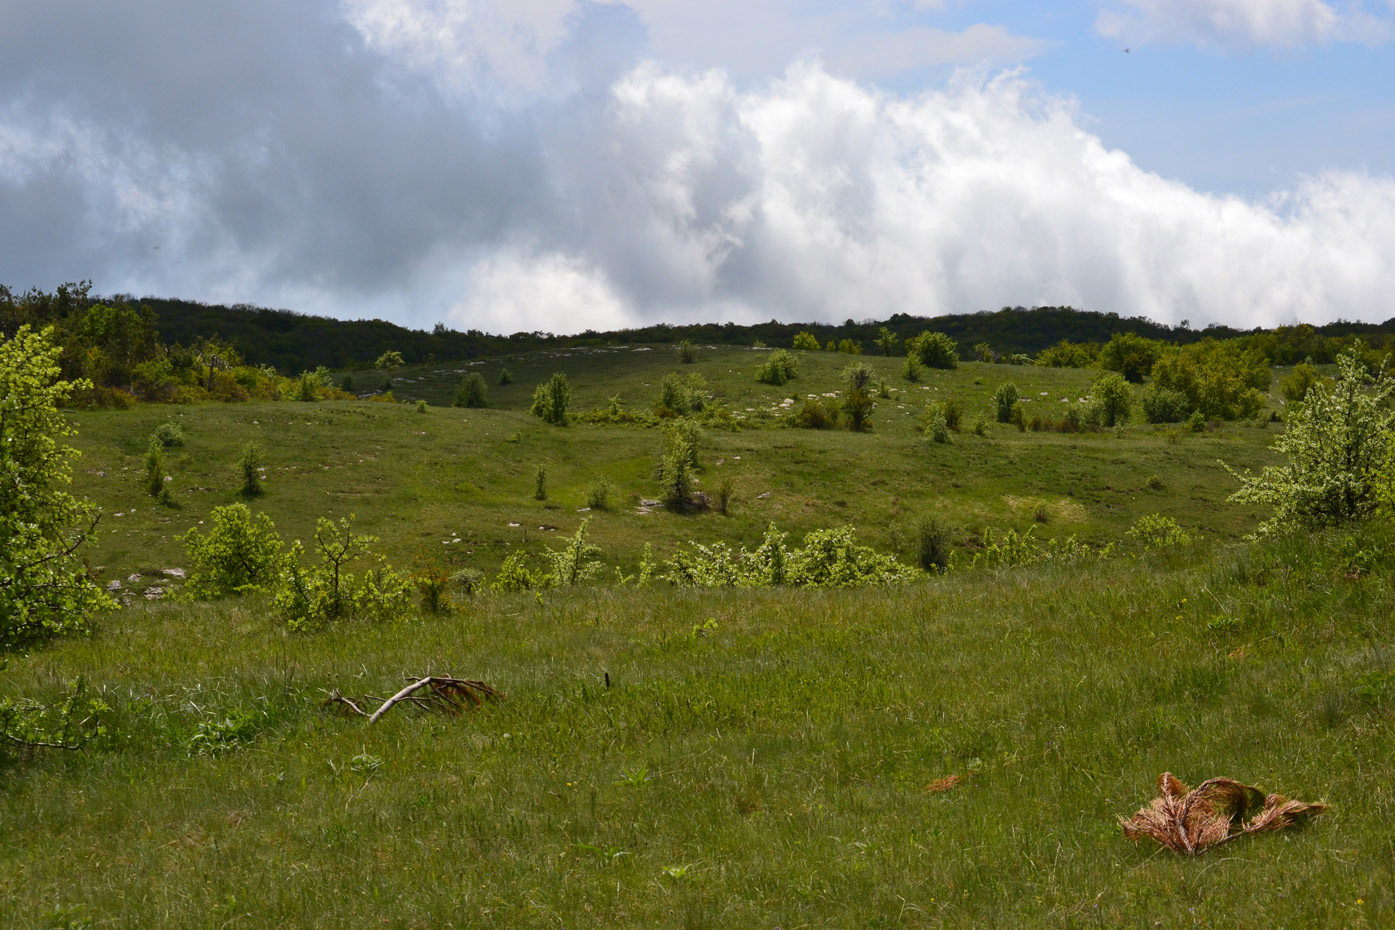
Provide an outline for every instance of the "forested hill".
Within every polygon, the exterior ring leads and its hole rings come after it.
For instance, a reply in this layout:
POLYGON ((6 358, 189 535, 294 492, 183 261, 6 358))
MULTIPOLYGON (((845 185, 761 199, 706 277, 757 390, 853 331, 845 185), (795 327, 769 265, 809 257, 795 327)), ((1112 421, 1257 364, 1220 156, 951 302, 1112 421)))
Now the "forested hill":
MULTIPOLYGON (((986 344, 998 355, 1021 353, 1033 355, 1063 339, 1075 343, 1105 343, 1115 334, 1126 333, 1174 343, 1193 342, 1205 336, 1228 338, 1244 334, 1228 327, 1169 327, 1141 317, 1132 318, 1065 307, 1015 308, 931 317, 895 314, 886 320, 846 321, 842 324, 769 322, 747 325, 704 323, 688 325, 658 324, 644 328, 562 335, 530 331, 498 336, 471 329, 462 333, 438 323, 431 331, 414 330, 381 320, 346 321, 242 304, 227 306, 164 298, 89 295, 89 284, 63 286, 51 295, 33 291, 21 296, 0 286, 0 330, 8 336, 19 323, 59 324, 97 302, 150 308, 161 344, 195 347, 210 339, 234 346, 249 365, 270 365, 286 374, 323 367, 330 369, 368 367, 387 350, 397 350, 409 364, 524 352, 541 348, 606 344, 675 343, 685 338, 699 344, 791 346, 798 333, 809 332, 823 345, 851 340, 874 354, 880 328, 886 327, 902 341, 931 329, 952 337, 966 358, 976 344, 986 344)), ((1304 330, 1303 337, 1346 337, 1357 333, 1375 343, 1395 338, 1395 317, 1380 325, 1340 322, 1304 330)))
MULTIPOLYGON (((294 372, 322 365, 332 369, 367 367, 387 349, 399 350, 409 364, 525 351, 542 347, 608 344, 675 343, 685 338, 701 344, 790 346, 798 332, 809 331, 823 344, 851 339, 873 353, 879 329, 884 325, 903 341, 930 328, 956 339, 964 353, 977 343, 986 343, 999 353, 1035 353, 1064 339, 1077 343, 1105 343, 1118 332, 1178 343, 1193 342, 1205 336, 1227 338, 1243 334, 1237 329, 1213 326, 1203 330, 1166 326, 1141 317, 1130 318, 1067 307, 1010 308, 929 318, 898 313, 883 321, 846 321, 841 324, 793 323, 657 325, 636 329, 563 335, 535 332, 494 335, 474 330, 459 332, 439 325, 432 331, 411 330, 382 320, 346 321, 241 305, 230 307, 175 300, 142 298, 157 313, 162 340, 190 345, 204 337, 219 336, 237 346, 250 364, 270 364, 283 371, 294 372)), ((1320 336, 1395 335, 1394 317, 1383 324, 1336 323, 1314 328, 1320 336)))

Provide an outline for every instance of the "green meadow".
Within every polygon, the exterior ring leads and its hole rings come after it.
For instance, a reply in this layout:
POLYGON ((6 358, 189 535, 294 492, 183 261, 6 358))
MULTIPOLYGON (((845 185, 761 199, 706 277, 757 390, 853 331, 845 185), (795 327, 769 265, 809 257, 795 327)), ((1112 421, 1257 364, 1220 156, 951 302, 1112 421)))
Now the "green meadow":
POLYGON ((0 923, 17 927, 1384 927, 1395 923, 1395 531, 1381 523, 1263 542, 1245 539, 1267 514, 1226 501, 1238 485, 1218 462, 1243 470, 1278 462, 1269 447, 1283 424, 1259 421, 1058 433, 994 423, 991 394, 1005 380, 1021 388, 1027 414, 1055 419, 1089 392, 1092 371, 968 363, 906 383, 899 358, 860 357, 891 385, 866 433, 784 427, 804 399, 838 392, 846 354, 798 353, 799 377, 778 388, 755 382, 759 350, 700 347, 694 365, 661 348, 576 349, 393 372, 397 404, 357 401, 214 404, 77 412, 75 490, 103 510, 87 562, 127 606, 96 618, 93 629, 8 658, 3 694, 52 701, 79 675, 106 704, 103 734, 81 752, 20 752, 0 759, 0 923), (249 502, 287 538, 310 539, 317 518, 350 516, 393 566, 475 570, 491 578, 511 553, 558 549, 584 522, 608 569, 598 584, 457 596, 452 612, 295 635, 276 622, 265 594, 197 604, 179 598, 180 536, 238 497, 233 462, 249 440, 265 448, 265 494, 249 502), (756 546, 770 522, 791 536, 851 524, 861 542, 914 564, 914 521, 933 514, 952 526, 956 568, 900 586, 857 590, 703 589, 631 582, 647 545, 660 562, 689 542, 756 546), (653 504, 663 430, 626 423, 545 424, 527 412, 534 386, 558 370, 570 378, 574 412, 609 405, 649 412, 665 374, 700 375, 737 428, 704 430, 699 448, 701 488, 735 487, 729 512, 670 513, 653 504), (1117 824, 1147 802, 1164 770, 1192 784, 1223 775, 1332 808, 1305 828, 1243 838, 1195 859, 1125 840, 1117 824), (506 696, 453 716, 401 704, 374 724, 323 705, 332 692, 373 702, 430 672, 484 680, 506 696), (974 553, 1008 530, 1114 548, 1111 556, 998 568, 969 567, 974 553), (173 507, 156 504, 141 484, 148 434, 167 419, 179 423, 186 443, 167 452, 173 507), (1170 517, 1194 538, 1189 545, 1147 550, 1126 533, 1151 513, 1170 517), (926 404, 952 397, 966 410, 951 444, 931 443, 918 429, 926 404), (448 407, 463 373, 486 375, 489 408, 448 407), (602 477, 613 485, 605 509, 586 509, 589 486, 602 477), (538 466, 546 467, 546 500, 534 498, 538 466))

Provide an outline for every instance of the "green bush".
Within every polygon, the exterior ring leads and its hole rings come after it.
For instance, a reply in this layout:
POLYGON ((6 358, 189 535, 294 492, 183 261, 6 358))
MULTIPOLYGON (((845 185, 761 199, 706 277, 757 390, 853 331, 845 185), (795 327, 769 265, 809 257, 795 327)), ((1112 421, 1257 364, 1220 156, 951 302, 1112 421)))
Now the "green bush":
POLYGON ((538 579, 527 567, 527 554, 520 550, 510 554, 503 563, 500 571, 490 586, 495 593, 512 593, 530 590, 538 586, 538 579))
POLYGON ((825 402, 818 398, 807 398, 801 405, 791 421, 792 425, 798 428, 811 429, 830 429, 837 425, 837 410, 836 405, 825 402))
POLYGON ((313 402, 320 400, 322 384, 320 377, 315 371, 303 371, 296 381, 291 395, 294 400, 305 402, 313 402))
POLYGON ((1013 409, 1018 404, 1021 394, 1014 382, 1005 382, 994 392, 993 399, 997 421, 1002 424, 1011 422, 1013 409))
POLYGON ((883 355, 888 357, 892 355, 899 340, 897 335, 885 326, 880 326, 875 341, 876 345, 881 349, 883 355))
POLYGON ((1265 405, 1264 392, 1268 390, 1272 376, 1266 357, 1257 349, 1245 349, 1235 339, 1223 342, 1207 338, 1197 343, 1168 350, 1161 355, 1151 370, 1157 387, 1186 395, 1191 409, 1200 411, 1207 420, 1253 419, 1265 405))
POLYGON ((1333 384, 1315 383, 1308 392, 1306 401, 1289 418, 1287 428, 1270 447, 1287 457, 1287 465, 1267 467, 1259 476, 1241 475, 1226 467, 1243 485, 1231 498, 1234 502, 1273 505, 1274 515, 1259 528, 1261 533, 1316 528, 1360 519, 1375 512, 1380 502, 1382 483, 1392 452, 1392 429, 1395 417, 1390 401, 1395 392, 1395 378, 1373 376, 1361 361, 1362 343, 1358 341, 1337 359, 1338 375, 1333 384))
POLYGON ((151 443, 166 449, 185 446, 185 440, 182 429, 177 423, 167 421, 158 425, 152 432, 149 438, 151 443))
POLYGON ((586 542, 587 531, 591 518, 587 517, 581 523, 575 535, 559 550, 547 549, 545 553, 550 569, 544 580, 549 586, 573 586, 599 577, 603 567, 597 558, 601 553, 600 548, 586 542))
POLYGON ((236 470, 240 480, 240 492, 243 496, 252 497, 263 494, 262 473, 264 466, 264 456, 261 445, 255 441, 249 441, 242 446, 236 466, 236 470))
POLYGON ((696 360, 696 351, 691 339, 685 338, 678 343, 676 350, 681 364, 693 364, 696 360))
POLYGON ((908 342, 908 354, 917 358, 920 363, 927 367, 941 369, 952 369, 958 366, 958 352, 957 343, 949 336, 941 332, 926 331, 908 342))
POLYGON ((797 350, 806 350, 819 351, 821 347, 817 338, 812 334, 805 331, 802 331, 794 337, 793 344, 793 348, 797 350))
POLYGON ((756 371, 756 380, 761 383, 780 386, 797 377, 797 370, 794 358, 787 350, 777 349, 772 351, 756 371))
POLYGON ((369 554, 376 537, 353 533, 351 516, 335 523, 323 517, 316 523, 315 544, 320 563, 309 568, 301 566, 302 545, 296 541, 284 560, 272 606, 273 614, 293 631, 306 632, 317 630, 331 623, 347 620, 398 620, 411 609, 412 580, 384 565, 356 577, 347 570, 351 564, 369 554))
POLYGON ((666 429, 659 470, 660 498, 667 509, 675 512, 683 512, 693 509, 696 504, 696 476, 694 470, 697 453, 695 434, 696 424, 683 420, 678 420, 674 428, 666 429))
POLYGON ((770 524, 760 547, 753 551, 742 548, 735 550, 722 543, 707 545, 692 543, 677 552, 666 565, 665 577, 677 584, 707 587, 761 587, 784 584, 808 587, 853 587, 903 583, 914 578, 914 570, 892 558, 855 543, 853 528, 848 526, 812 532, 806 536, 802 548, 790 549, 784 545, 785 536, 770 524))
POLYGON ((185 547, 189 570, 185 593, 196 601, 235 595, 271 586, 277 579, 281 564, 283 544, 270 518, 264 514, 253 515, 245 504, 237 503, 214 508, 209 517, 210 526, 206 533, 193 528, 178 539, 185 547))
POLYGON ((842 403, 842 412, 848 423, 850 429, 857 431, 869 429, 872 425, 871 416, 875 403, 870 390, 873 372, 866 364, 859 362, 847 366, 840 375, 846 387, 842 403))
POLYGON ((1125 534, 1147 550, 1183 547, 1190 545, 1193 540, 1172 518, 1154 514, 1142 516, 1125 534))
POLYGON ((1280 381, 1280 391, 1285 400, 1291 403, 1300 403, 1305 400, 1308 393, 1312 386, 1318 382, 1319 376, 1317 369, 1308 361, 1295 366, 1292 374, 1280 381))
POLYGON ((951 431, 941 408, 936 410, 926 430, 927 436, 934 442, 944 444, 952 443, 951 431))
POLYGON ((549 381, 538 385, 534 391, 531 409, 531 413, 550 424, 561 426, 568 422, 568 411, 571 399, 571 394, 568 380, 565 374, 559 372, 552 375, 549 381))
POLYGON ((496 383, 501 386, 512 384, 513 377, 510 371, 505 367, 502 366, 496 383))
POLYGON ((1157 384, 1153 384, 1143 391, 1141 405, 1145 420, 1150 423, 1175 423, 1186 419, 1192 412, 1192 406, 1186 395, 1181 392, 1159 387, 1157 384))
POLYGON ((463 376, 454 397, 453 406, 463 408, 482 408, 487 407, 487 386, 483 374, 477 371, 472 371, 463 376))
POLYGON ((534 489, 533 496, 535 500, 542 501, 547 500, 548 493, 547 488, 548 469, 545 464, 540 464, 536 468, 534 474, 534 489))
POLYGON ((705 380, 699 375, 690 375, 685 378, 675 373, 670 373, 663 378, 660 385, 660 392, 655 404, 656 413, 670 413, 683 416, 702 411, 706 405, 708 386, 705 380))
POLYGON ((148 494, 158 499, 169 497, 166 485, 168 477, 165 467, 163 453, 163 448, 159 443, 152 440, 148 446, 144 462, 144 488, 148 494))
POLYGON ((1146 338, 1133 333, 1117 333, 1100 351, 1097 360, 1100 368, 1119 373, 1126 381, 1140 383, 1151 373, 1165 346, 1162 342, 1146 338))
POLYGON ((902 377, 906 380, 913 383, 919 382, 923 378, 924 372, 924 367, 915 354, 910 354, 906 358, 902 366, 902 377))
POLYGON ((608 510, 610 496, 614 486, 606 477, 600 476, 592 480, 587 489, 586 496, 586 506, 593 510, 608 510))
POLYGON ((917 562, 922 569, 928 572, 943 572, 949 568, 953 542, 953 531, 949 523, 938 515, 932 514, 919 517, 914 525, 914 534, 917 562))

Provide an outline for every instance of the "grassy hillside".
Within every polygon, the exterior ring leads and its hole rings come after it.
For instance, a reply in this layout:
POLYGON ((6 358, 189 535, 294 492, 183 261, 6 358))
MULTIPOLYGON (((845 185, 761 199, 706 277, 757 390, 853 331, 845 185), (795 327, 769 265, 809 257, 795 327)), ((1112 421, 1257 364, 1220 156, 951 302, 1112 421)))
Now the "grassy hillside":
MULTIPOLYGON (((703 486, 734 474, 740 491, 730 514, 675 515, 651 507, 659 430, 613 425, 546 426, 525 412, 534 385, 558 369, 569 373, 577 406, 648 408, 665 373, 701 373, 719 401, 749 424, 775 423, 787 398, 835 392, 846 357, 812 352, 785 389, 755 383, 756 351, 719 348, 681 367, 670 352, 613 349, 486 361, 490 410, 351 402, 241 404, 79 412, 77 488, 105 511, 91 561, 100 578, 135 596, 186 563, 176 537, 236 497, 232 463, 242 442, 255 438, 268 449, 266 494, 254 502, 286 536, 306 538, 317 517, 351 514, 399 567, 421 558, 494 573, 509 551, 556 546, 588 516, 605 561, 631 573, 646 542, 662 557, 686 540, 755 544, 769 520, 794 534, 850 522, 866 542, 909 558, 909 522, 924 513, 944 515, 966 548, 987 528, 1117 542, 1141 515, 1162 512, 1202 537, 1187 547, 1004 570, 964 569, 899 587, 852 592, 797 589, 719 590, 604 585, 468 598, 454 614, 289 635, 260 596, 203 604, 141 599, 100 619, 93 633, 10 658, 0 693, 53 701, 74 676, 85 675, 107 704, 107 734, 82 753, 0 756, 0 925, 22 927, 1260 927, 1377 927, 1395 924, 1395 641, 1395 532, 1382 524, 1264 543, 1242 541, 1262 515, 1225 502, 1235 483, 1216 463, 1261 467, 1279 425, 1233 424, 1200 432, 1145 426, 1082 435, 1022 432, 1007 424, 933 445, 914 429, 926 400, 954 395, 974 421, 1001 380, 1014 379, 1034 408, 1080 403, 1089 372, 967 364, 880 400, 871 433, 760 428, 705 433, 703 486), (1333 808, 1307 828, 1243 840, 1193 861, 1128 843, 1115 822, 1145 804, 1164 769, 1191 783, 1226 775, 1333 808), (321 706, 328 693, 382 698, 427 671, 483 679, 508 696, 453 718, 399 706, 374 725, 321 706), (157 507, 140 486, 147 435, 168 418, 180 423, 187 445, 170 453, 176 508, 157 507), (619 486, 610 511, 582 513, 586 484, 603 474, 619 486), (549 500, 532 499, 537 464, 549 465, 549 500), (501 363, 516 380, 494 385, 501 363)), ((397 395, 447 403, 465 366, 400 371, 397 395)), ((900 359, 862 359, 893 379, 900 359)))
MULTIPOLYGON (((243 404, 76 413, 83 454, 75 488, 100 503, 107 515, 89 558, 107 580, 179 565, 183 552, 175 537, 204 520, 212 508, 238 499, 232 467, 241 443, 256 439, 268 451, 267 494, 256 503, 288 537, 308 538, 317 517, 355 515, 362 530, 379 536, 392 562, 406 565, 421 552, 448 565, 494 571, 514 546, 537 551, 579 526, 589 482, 602 475, 617 486, 608 512, 592 513, 591 534, 612 562, 633 568, 647 542, 662 556, 689 538, 754 543, 770 521, 795 534, 851 522, 870 543, 908 555, 909 526, 917 515, 939 512, 957 528, 961 543, 969 544, 985 530, 1035 529, 1039 536, 1077 535, 1100 546, 1118 538, 1143 514, 1162 513, 1208 536, 1235 538, 1254 528, 1256 516, 1224 501, 1236 486, 1217 459, 1244 469, 1275 461, 1266 449, 1277 429, 1242 422, 1195 434, 1174 426, 1072 434, 1022 432, 993 420, 990 395, 1004 379, 1019 384, 1030 410, 1043 409, 1055 417, 1089 391, 1089 371, 965 363, 953 371, 930 371, 919 385, 899 380, 900 359, 862 358, 896 386, 892 398, 879 401, 870 433, 784 429, 706 430, 700 456, 705 487, 732 476, 738 495, 729 515, 641 512, 640 502, 659 495, 654 473, 661 442, 660 430, 614 425, 549 426, 526 413, 534 386, 558 369, 569 374, 576 409, 604 406, 617 393, 626 408, 648 410, 666 373, 703 375, 717 400, 750 425, 775 424, 807 396, 841 391, 838 373, 849 357, 811 352, 800 360, 801 377, 778 389, 754 381, 760 352, 727 348, 702 351, 696 364, 678 366, 669 350, 577 350, 480 363, 489 378, 490 410, 356 402, 243 404), (156 507, 141 487, 147 434, 166 418, 181 424, 188 443, 169 457, 178 509, 156 507), (929 443, 916 428, 927 401, 953 396, 966 408, 965 426, 982 414, 991 424, 987 438, 958 433, 952 446, 929 443), (537 465, 548 467, 548 501, 532 499, 537 465), (494 385, 501 364, 515 376, 508 386, 494 385)), ((466 367, 401 370, 394 391, 401 398, 448 404, 466 367)))

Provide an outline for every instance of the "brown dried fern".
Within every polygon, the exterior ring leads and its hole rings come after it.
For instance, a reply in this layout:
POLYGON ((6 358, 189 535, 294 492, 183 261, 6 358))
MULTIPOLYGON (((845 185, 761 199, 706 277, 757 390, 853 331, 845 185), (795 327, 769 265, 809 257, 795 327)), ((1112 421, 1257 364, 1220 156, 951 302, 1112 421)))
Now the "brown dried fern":
POLYGON ((1147 837, 1178 853, 1195 855, 1244 835, 1270 831, 1300 824, 1328 809, 1326 804, 1301 802, 1278 795, 1267 795, 1258 788, 1225 778, 1210 779, 1192 790, 1168 771, 1158 778, 1159 796, 1129 819, 1119 818, 1125 836, 1136 842, 1147 837))

